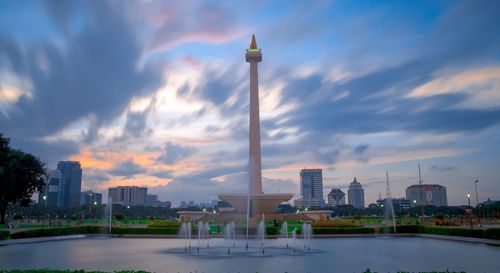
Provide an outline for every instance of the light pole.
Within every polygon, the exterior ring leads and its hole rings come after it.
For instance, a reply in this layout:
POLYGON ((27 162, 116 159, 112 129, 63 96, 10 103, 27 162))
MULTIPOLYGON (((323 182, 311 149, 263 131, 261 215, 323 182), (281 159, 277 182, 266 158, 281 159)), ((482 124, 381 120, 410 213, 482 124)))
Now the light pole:
POLYGON ((473 229, 472 215, 472 211, 470 201, 470 193, 467 193, 468 204, 470 212, 469 215, 471 229, 473 229))
POLYGON ((89 206, 89 218, 91 217, 90 214, 91 216, 92 201, 93 193, 91 192, 88 193, 89 197, 89 203, 88 201, 89 206))
POLYGON ((475 183, 476 197, 477 210, 478 222, 480 228, 481 226, 480 206, 479 202, 478 193, 477 185, 479 181, 479 179, 476 179, 474 183, 475 183))
MULTIPOLYGON (((43 198, 45 205, 46 208, 44 209, 47 210, 46 207, 47 209, 47 195, 44 195, 43 198)), ((44 217, 44 225, 47 220, 47 213, 45 210, 44 217)))

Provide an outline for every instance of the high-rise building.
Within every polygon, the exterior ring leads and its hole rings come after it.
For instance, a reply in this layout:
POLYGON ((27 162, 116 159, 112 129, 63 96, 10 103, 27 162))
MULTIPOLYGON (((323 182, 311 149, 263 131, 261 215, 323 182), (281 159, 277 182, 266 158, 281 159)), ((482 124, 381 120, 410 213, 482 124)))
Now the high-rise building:
POLYGON ((60 161, 57 166, 57 168, 61 173, 61 181, 59 195, 59 205, 63 207, 80 207, 80 199, 82 176, 82 171, 80 163, 77 161, 60 161))
POLYGON ((101 193, 97 193, 90 190, 82 192, 81 191, 80 198, 80 205, 83 206, 85 205, 86 206, 90 204, 93 205, 101 205, 102 203, 102 195, 101 193))
POLYGON ((325 203, 323 196, 323 188, 322 169, 302 169, 300 173, 301 199, 295 200, 295 206, 302 208, 313 207, 324 207, 325 203))
POLYGON ((353 206, 356 208, 364 208, 365 206, 364 195, 364 191, 362 186, 357 180, 355 176, 353 182, 349 185, 348 194, 348 204, 353 206))
POLYGON ((341 189, 337 188, 333 188, 328 195, 328 206, 332 207, 341 205, 345 205, 345 194, 341 189))
POLYGON ((112 203, 115 204, 125 205, 140 206, 146 206, 147 194, 148 187, 128 186, 119 186, 117 187, 113 187, 108 189, 108 196, 112 198, 112 203))
POLYGON ((39 194, 38 200, 38 204, 47 205, 45 206, 55 207, 59 206, 59 199, 61 186, 61 182, 62 174, 58 169, 48 171, 48 181, 46 182, 46 186, 39 194))
POLYGON ((447 196, 446 187, 436 184, 417 184, 409 186, 406 190, 406 198, 417 205, 421 205, 422 204, 426 205, 443 206, 447 206, 447 196))

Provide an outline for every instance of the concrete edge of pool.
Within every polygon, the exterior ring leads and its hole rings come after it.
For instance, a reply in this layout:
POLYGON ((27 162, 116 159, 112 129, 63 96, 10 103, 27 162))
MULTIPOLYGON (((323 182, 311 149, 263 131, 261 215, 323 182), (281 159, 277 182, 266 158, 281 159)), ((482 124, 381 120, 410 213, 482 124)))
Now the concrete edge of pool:
MULTIPOLYGON (((468 237, 442 235, 413 233, 406 233, 402 234, 395 236, 388 234, 388 236, 384 236, 380 234, 329 234, 315 235, 314 239, 331 238, 364 238, 362 237, 375 238, 400 237, 418 237, 434 239, 446 240, 464 242, 485 244, 489 245, 500 246, 500 240, 468 237)), ((82 234, 78 235, 70 235, 60 236, 42 237, 32 238, 16 239, 4 240, 0 241, 0 246, 4 246, 16 244, 26 244, 42 242, 77 239, 97 237, 122 238, 141 238, 174 239, 179 239, 178 235, 152 234, 122 234, 118 235, 100 234, 89 234, 85 235, 82 234)), ((269 236, 268 239, 275 239, 280 238, 277 236, 269 236)), ((213 237, 217 239, 222 237, 213 237)))

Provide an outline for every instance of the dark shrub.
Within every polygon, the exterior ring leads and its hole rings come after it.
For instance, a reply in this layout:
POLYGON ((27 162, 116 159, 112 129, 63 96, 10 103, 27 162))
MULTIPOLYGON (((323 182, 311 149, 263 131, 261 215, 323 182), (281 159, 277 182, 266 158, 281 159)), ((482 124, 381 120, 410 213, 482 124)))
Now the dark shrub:
POLYGON ((421 226, 423 227, 419 227, 419 231, 423 233, 441 235, 458 236, 469 237, 482 238, 484 237, 483 230, 477 229, 452 228, 442 227, 425 227, 421 226))
POLYGON ((492 228, 490 229, 486 229, 484 232, 484 237, 490 239, 500 240, 500 228, 492 228))
MULTIPOLYGON (((419 231, 419 229, 417 225, 398 225, 400 226, 396 226, 396 232, 399 233, 418 233, 419 231)), ((394 228, 392 227, 381 227, 379 231, 379 233, 383 234, 384 233, 394 233, 394 228)))
POLYGON ((10 232, 7 230, 0 230, 0 240, 5 240, 9 238, 10 236, 10 232))
POLYGON ((273 226, 269 227, 266 227, 266 234, 269 235, 274 235, 278 234, 278 228, 273 226))
POLYGON ((371 234, 375 232, 376 231, 372 228, 342 228, 322 227, 313 227, 313 234, 371 234))
POLYGON ((99 233, 100 228, 95 226, 83 226, 79 227, 71 227, 49 228, 31 229, 18 232, 11 234, 11 238, 13 239, 30 238, 37 237, 60 236, 64 235, 87 234, 99 233))
POLYGON ((114 234, 178 234, 179 232, 179 228, 175 227, 166 227, 162 228, 112 228, 111 233, 114 234))
POLYGON ((179 228, 182 224, 181 222, 173 221, 158 221, 160 222, 153 223, 148 225, 148 228, 173 228, 171 227, 179 228))

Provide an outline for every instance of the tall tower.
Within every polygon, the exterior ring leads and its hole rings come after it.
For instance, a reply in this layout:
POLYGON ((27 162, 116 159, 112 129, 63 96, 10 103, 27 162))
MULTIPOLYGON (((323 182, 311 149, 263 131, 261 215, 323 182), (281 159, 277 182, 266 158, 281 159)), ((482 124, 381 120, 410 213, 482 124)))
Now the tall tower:
POLYGON ((250 63, 250 110, 249 133, 249 186, 248 193, 224 194, 218 194, 218 197, 222 200, 230 203, 237 213, 245 213, 249 216, 254 215, 260 215, 264 213, 273 213, 279 204, 289 200, 293 197, 293 193, 263 193, 262 188, 261 154, 260 137, 259 97, 258 90, 258 64, 262 59, 261 49, 257 48, 255 36, 252 36, 252 40, 250 46, 246 51, 245 57, 247 62, 250 63))
POLYGON ((249 193, 252 195, 263 193, 262 188, 261 159, 260 132, 259 96, 258 81, 258 63, 262 61, 262 56, 261 49, 258 49, 256 42, 255 35, 253 35, 249 50, 248 48, 245 55, 246 60, 250 65, 250 100, 249 143, 249 193))

